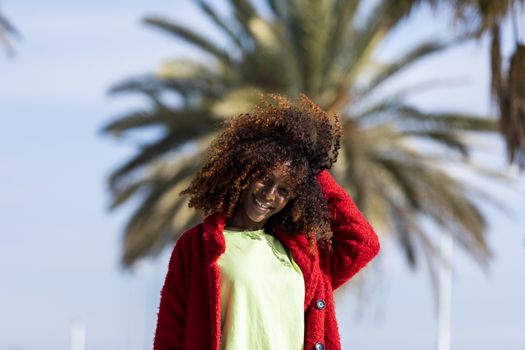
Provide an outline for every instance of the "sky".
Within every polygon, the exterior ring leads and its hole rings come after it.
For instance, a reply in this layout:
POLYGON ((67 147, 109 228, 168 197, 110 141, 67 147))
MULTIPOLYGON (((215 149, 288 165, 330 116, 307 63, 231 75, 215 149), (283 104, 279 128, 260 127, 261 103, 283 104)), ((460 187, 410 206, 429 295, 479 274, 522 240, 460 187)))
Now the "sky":
MULTIPOLYGON (((203 58, 199 52, 140 23, 146 14, 160 14, 197 27, 204 32, 217 36, 189 0, 113 1, 109 3, 96 0, 88 2, 3 0, 0 8, 17 25, 24 38, 14 42, 18 55, 12 60, 0 54, 0 326, 0 350, 53 350, 70 349, 72 325, 82 324, 86 331, 86 350, 135 350, 151 348, 160 291, 166 271, 169 248, 157 257, 140 263, 132 271, 123 271, 119 266, 120 243, 124 225, 133 208, 129 206, 115 212, 108 211, 109 197, 105 181, 109 173, 134 153, 136 138, 120 142, 102 136, 100 130, 104 124, 145 102, 138 96, 110 96, 107 92, 112 85, 128 77, 153 71, 164 61, 173 57, 203 58)), ((455 175, 485 190, 509 206, 508 215, 486 203, 480 203, 489 220, 488 241, 495 255, 486 273, 456 246, 454 257, 451 346, 455 350, 525 350, 525 180, 505 164, 501 139, 492 137, 477 140, 481 149, 473 154, 473 159, 507 174, 512 179, 505 186, 451 168, 455 175)), ((379 232, 382 246, 380 257, 365 269, 374 277, 359 291, 350 284, 336 294, 337 312, 344 350, 426 350, 435 348, 436 321, 430 283, 423 266, 414 272, 408 269, 395 241, 379 232)), ((489 113, 486 43, 460 46, 417 64, 406 72, 390 88, 394 89, 428 79, 446 79, 456 83, 436 90, 420 92, 411 98, 411 103, 429 109, 447 109, 484 114, 489 113)), ((379 59, 394 57, 408 47, 410 42, 445 31, 451 24, 427 11, 421 11, 395 32, 377 54, 379 59)))

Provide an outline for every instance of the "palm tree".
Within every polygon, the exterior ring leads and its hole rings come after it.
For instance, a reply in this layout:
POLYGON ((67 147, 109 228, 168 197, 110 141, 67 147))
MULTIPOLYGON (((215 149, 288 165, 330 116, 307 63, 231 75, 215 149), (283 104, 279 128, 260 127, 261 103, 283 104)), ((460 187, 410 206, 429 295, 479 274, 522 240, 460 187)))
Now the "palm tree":
POLYGON ((491 90, 494 102, 499 114, 499 129, 506 142, 506 151, 509 162, 517 165, 522 172, 525 168, 525 53, 524 32, 520 32, 520 25, 523 26, 523 21, 525 0, 450 0, 442 2, 435 0, 410 0, 411 4, 424 2, 435 6, 445 4, 452 8, 457 22, 461 26, 460 30, 474 34, 473 38, 479 40, 487 36, 491 43, 490 51, 491 65, 491 90), (503 57, 501 45, 502 37, 513 36, 514 48, 508 59, 503 57), (512 28, 510 35, 504 35, 503 27, 509 20, 512 28))
POLYGON ((145 256, 154 255, 173 242, 183 230, 201 219, 178 194, 202 165, 202 152, 217 133, 223 119, 244 111, 256 101, 256 89, 267 92, 277 92, 294 97, 303 91, 325 109, 340 114, 345 133, 339 160, 333 170, 334 176, 351 194, 360 208, 381 234, 389 234, 398 240, 410 267, 415 269, 421 256, 429 268, 432 282, 436 284, 437 244, 426 224, 451 233, 464 250, 485 267, 492 255, 485 239, 486 221, 472 197, 481 193, 456 179, 446 171, 446 165, 455 162, 468 169, 470 145, 463 136, 466 132, 496 132, 495 120, 446 111, 429 112, 420 110, 405 101, 421 85, 388 94, 380 91, 383 85, 398 76, 406 67, 461 40, 421 42, 396 61, 379 64, 373 62, 373 53, 386 36, 412 9, 410 2, 380 1, 370 11, 362 11, 363 1, 324 0, 320 1, 265 1, 270 16, 264 17, 248 0, 230 0, 232 18, 224 18, 205 0, 197 0, 198 6, 228 39, 228 46, 219 46, 202 34, 161 17, 147 17, 144 22, 180 40, 184 40, 204 51, 211 59, 206 63, 175 59, 162 65, 157 73, 129 79, 112 87, 112 93, 138 93, 146 96, 151 104, 146 108, 123 115, 104 126, 103 132, 118 138, 129 133, 153 128, 163 132, 152 142, 141 146, 137 154, 113 171, 108 181, 112 199, 111 208, 116 208, 136 197, 140 202, 125 228, 122 262, 126 267, 145 256))

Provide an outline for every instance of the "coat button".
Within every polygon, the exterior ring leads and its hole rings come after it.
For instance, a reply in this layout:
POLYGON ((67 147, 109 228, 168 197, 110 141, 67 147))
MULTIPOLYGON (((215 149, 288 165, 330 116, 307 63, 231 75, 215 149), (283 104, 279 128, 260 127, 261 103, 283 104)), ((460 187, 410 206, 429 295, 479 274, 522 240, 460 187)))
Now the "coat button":
POLYGON ((317 299, 316 305, 319 310, 320 308, 320 310, 325 308, 326 306, 326 304, 324 300, 320 299, 318 301, 317 299))
POLYGON ((318 342, 317 342, 314 347, 315 349, 316 350, 324 350, 324 345, 322 343, 318 342))

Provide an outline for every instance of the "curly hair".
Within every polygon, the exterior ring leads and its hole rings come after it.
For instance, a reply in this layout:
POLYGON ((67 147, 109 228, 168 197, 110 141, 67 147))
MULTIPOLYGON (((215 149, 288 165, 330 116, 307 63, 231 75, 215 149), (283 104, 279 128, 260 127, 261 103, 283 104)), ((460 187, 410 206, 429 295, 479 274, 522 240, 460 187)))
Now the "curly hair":
POLYGON ((250 112, 233 117, 224 122, 226 127, 211 143, 207 151, 207 160, 190 184, 180 195, 190 195, 189 206, 201 211, 206 216, 220 210, 229 218, 239 209, 243 193, 253 181, 264 178, 271 169, 280 164, 289 163, 292 197, 283 209, 269 218, 265 225, 265 230, 271 234, 278 225, 290 234, 305 234, 311 243, 313 239, 328 239, 331 235, 327 206, 316 177, 322 170, 331 168, 337 159, 342 131, 338 115, 329 115, 302 93, 295 103, 278 94, 259 95, 259 103, 250 112))

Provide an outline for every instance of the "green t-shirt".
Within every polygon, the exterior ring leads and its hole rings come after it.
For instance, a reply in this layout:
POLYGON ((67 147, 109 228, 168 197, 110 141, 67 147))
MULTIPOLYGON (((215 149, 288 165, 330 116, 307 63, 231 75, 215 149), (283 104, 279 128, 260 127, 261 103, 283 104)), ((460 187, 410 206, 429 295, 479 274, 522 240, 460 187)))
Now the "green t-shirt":
POLYGON ((299 350, 303 349, 304 335, 304 281, 301 271, 290 254, 283 246, 278 239, 261 229, 253 231, 236 231, 224 230, 226 249, 224 254, 219 257, 218 262, 221 272, 221 350, 237 350, 256 349, 261 350, 280 349, 299 350))

